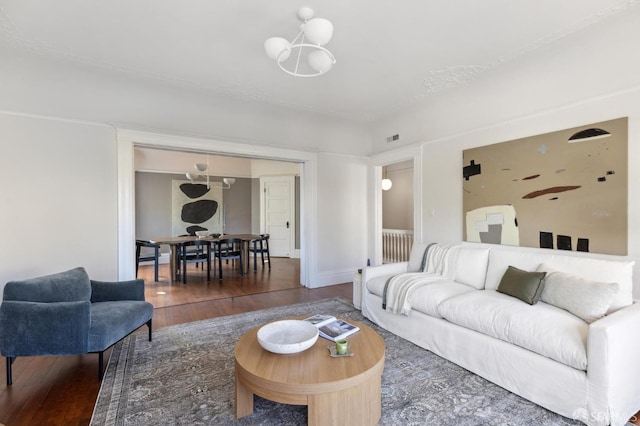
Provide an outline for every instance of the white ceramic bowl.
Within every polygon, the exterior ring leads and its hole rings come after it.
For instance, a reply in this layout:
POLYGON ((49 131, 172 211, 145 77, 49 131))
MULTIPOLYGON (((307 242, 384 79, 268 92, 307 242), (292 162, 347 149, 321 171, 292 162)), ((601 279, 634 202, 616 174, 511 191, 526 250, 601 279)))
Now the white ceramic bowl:
POLYGON ((199 231, 195 231, 195 234, 199 237, 205 237, 209 235, 211 233, 208 231, 201 230, 199 231))
POLYGON ((298 320, 281 320, 266 325, 260 328, 257 333, 257 338, 260 345, 265 349, 271 352, 279 354, 287 354, 301 352, 311 347, 317 341, 319 333, 316 326, 306 321, 298 320))

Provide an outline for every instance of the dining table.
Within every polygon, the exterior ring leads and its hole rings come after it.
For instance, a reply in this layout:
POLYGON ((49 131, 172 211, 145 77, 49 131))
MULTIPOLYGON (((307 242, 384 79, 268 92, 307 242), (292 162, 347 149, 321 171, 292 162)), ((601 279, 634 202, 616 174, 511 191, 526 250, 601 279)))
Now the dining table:
POLYGON ((227 239, 239 239, 243 241, 240 259, 241 272, 242 271, 248 272, 249 260, 248 258, 245 264, 244 260, 245 254, 247 251, 248 245, 252 240, 260 239, 260 235, 254 234, 223 234, 218 237, 208 236, 201 237, 197 236, 160 237, 151 239, 150 242, 162 245, 168 245, 170 249, 170 278, 171 282, 177 281, 177 266, 179 261, 178 256, 179 251, 177 247, 186 242, 204 241, 214 243, 217 241, 227 239))

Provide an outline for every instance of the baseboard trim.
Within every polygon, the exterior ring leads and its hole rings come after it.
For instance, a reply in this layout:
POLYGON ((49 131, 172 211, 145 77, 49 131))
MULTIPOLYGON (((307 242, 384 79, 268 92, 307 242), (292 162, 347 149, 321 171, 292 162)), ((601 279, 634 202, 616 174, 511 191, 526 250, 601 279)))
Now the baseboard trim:
POLYGON ((350 268, 346 269, 340 270, 315 274, 310 277, 310 283, 309 288, 316 288, 330 286, 340 284, 348 283, 352 283, 354 279, 354 275, 357 273, 357 268, 350 268))

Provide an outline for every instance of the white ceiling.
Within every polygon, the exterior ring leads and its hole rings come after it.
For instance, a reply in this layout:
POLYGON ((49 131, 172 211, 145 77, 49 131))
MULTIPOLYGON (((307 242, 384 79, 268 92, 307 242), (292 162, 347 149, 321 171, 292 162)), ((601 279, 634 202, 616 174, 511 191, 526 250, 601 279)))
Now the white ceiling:
POLYGON ((468 1, 454 0, 406 0, 393 2, 380 0, 267 1, 263 0, 135 0, 92 1, 88 0, 0 0, 0 41, 35 54, 62 59, 82 66, 97 67, 120 74, 131 74, 191 90, 197 89, 214 96, 229 96, 245 100, 281 105, 364 121, 371 121, 416 104, 434 93, 471 82, 481 73, 491 72, 507 62, 514 61, 541 48, 552 48, 555 41, 568 36, 578 36, 612 15, 638 5, 640 0, 545 0, 527 1, 501 0, 468 1), (334 25, 334 37, 327 46, 337 58, 337 64, 327 75, 309 79, 292 77, 284 73, 263 52, 263 41, 269 37, 280 36, 291 39, 296 35, 299 23, 296 14, 300 6, 314 7, 317 16, 329 19, 334 25))

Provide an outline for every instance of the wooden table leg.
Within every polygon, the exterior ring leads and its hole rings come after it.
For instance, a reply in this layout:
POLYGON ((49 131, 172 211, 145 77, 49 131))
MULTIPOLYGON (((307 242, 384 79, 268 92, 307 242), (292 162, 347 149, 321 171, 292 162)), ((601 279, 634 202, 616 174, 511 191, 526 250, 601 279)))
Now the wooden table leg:
POLYGON ((381 377, 377 376, 359 385, 339 392, 309 395, 308 400, 308 426, 319 425, 376 425, 381 418, 381 377))
POLYGON ((236 418, 239 419, 248 415, 252 414, 254 410, 254 394, 249 388, 245 386, 241 379, 236 372, 235 375, 235 386, 236 418))
POLYGON ((178 252, 177 247, 179 246, 171 245, 170 246, 170 278, 171 282, 176 282, 177 280, 177 254, 178 252))

